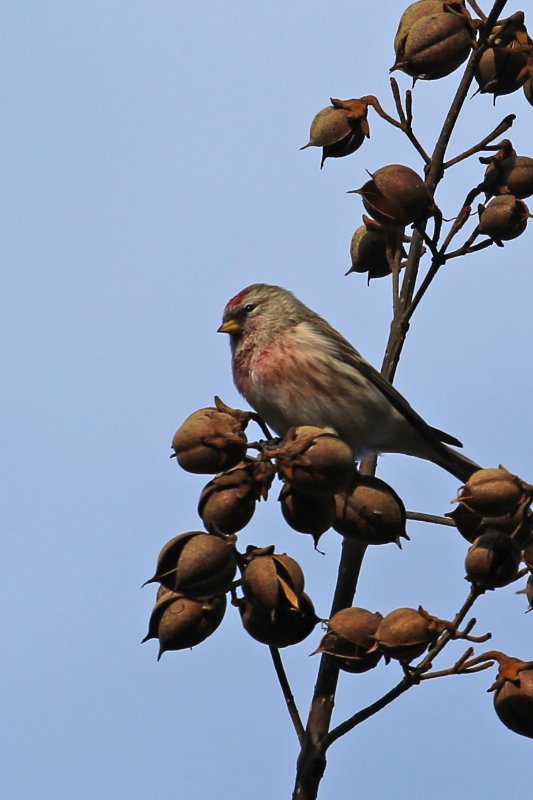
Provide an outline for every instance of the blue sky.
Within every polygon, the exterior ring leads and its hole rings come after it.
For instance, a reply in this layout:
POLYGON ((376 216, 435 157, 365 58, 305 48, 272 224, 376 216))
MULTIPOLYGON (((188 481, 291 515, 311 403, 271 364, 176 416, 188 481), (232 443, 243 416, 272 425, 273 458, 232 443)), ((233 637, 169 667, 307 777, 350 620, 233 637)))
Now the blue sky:
MULTIPOLYGON (((227 340, 216 333, 225 301, 249 282, 284 284, 331 321, 373 362, 379 365, 390 319, 390 283, 343 275, 349 266, 349 242, 363 212, 360 199, 345 192, 363 184, 368 171, 395 161, 422 169, 408 141, 370 112, 371 140, 348 159, 329 160, 320 173, 320 151, 297 149, 307 141, 311 118, 330 98, 374 94, 392 112, 387 72, 393 61, 392 41, 403 5, 389 1, 360 8, 343 0, 321 3, 117 2, 21 2, 3 8, 1 86, 3 106, 2 311, 3 531, 1 547, 3 626, 3 740, 0 785, 10 800, 65 798, 116 800, 175 795, 192 800, 248 796, 261 800, 290 796, 297 748, 266 649, 244 635, 233 608, 213 637, 192 652, 168 653, 157 663, 155 642, 141 646, 153 600, 153 586, 141 589, 165 540, 200 525, 195 506, 205 478, 184 474, 169 457, 171 436, 186 416, 218 395, 244 408, 232 384, 227 340)), ((396 384, 427 421, 460 437, 469 456, 491 467, 500 463, 531 481, 531 230, 521 239, 446 266, 415 317, 396 384)), ((459 796, 516 797, 526 789, 530 743, 499 725, 486 692, 495 671, 432 682, 414 690, 333 747, 320 800, 372 793, 373 798, 449 797, 452 785, 459 796)), ((448 529, 410 524, 411 543, 370 551, 363 572, 357 604, 383 612, 420 603, 437 616, 452 617, 466 595, 463 540, 448 529)), ((271 544, 300 560, 318 613, 327 617, 341 539, 331 531, 322 540, 324 556, 282 522, 274 490, 240 538, 241 544, 271 544)), ((443 514, 457 491, 457 482, 437 467, 400 456, 387 456, 378 473, 401 494, 409 508, 443 514)), ((532 110, 520 92, 496 103, 478 95, 469 101, 449 152, 455 154, 482 138, 507 113, 519 114, 511 136, 518 153, 529 154, 532 110)), ((513 587, 483 597, 476 608, 477 632, 494 631, 493 646, 529 660, 532 619, 513 587)), ((437 83, 419 83, 414 92, 416 130, 429 149, 454 91, 458 73, 437 83)), ((343 676, 337 704, 338 721, 377 698, 401 677, 393 663, 362 676, 343 676)), ((307 711, 316 672, 318 631, 284 656, 302 714, 307 711)), ((484 169, 474 160, 453 170, 437 198, 446 218, 452 217, 484 169)), ((438 665, 445 667, 462 651, 458 644, 438 665)))

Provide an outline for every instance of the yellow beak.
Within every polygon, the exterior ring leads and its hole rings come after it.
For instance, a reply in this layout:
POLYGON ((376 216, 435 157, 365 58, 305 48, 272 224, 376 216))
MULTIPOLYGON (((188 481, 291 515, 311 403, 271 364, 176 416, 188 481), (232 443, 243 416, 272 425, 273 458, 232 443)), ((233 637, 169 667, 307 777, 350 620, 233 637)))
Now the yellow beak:
POLYGON ((239 333, 242 329, 241 324, 235 319, 229 319, 220 326, 216 331, 229 334, 239 333))

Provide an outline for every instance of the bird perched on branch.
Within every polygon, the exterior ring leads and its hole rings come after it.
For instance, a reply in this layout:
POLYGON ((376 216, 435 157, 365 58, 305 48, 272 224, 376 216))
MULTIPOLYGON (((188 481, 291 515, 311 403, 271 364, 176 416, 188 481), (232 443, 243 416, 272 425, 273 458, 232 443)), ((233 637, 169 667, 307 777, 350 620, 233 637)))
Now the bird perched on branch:
POLYGON ((352 448, 355 460, 378 453, 404 453, 434 462, 463 482, 480 467, 447 445, 462 446, 457 439, 427 424, 396 389, 373 368, 345 338, 316 313, 283 288, 266 284, 254 284, 244 289, 232 298, 225 307, 222 324, 217 331, 229 334, 231 343, 233 379, 238 390, 275 433, 283 437, 291 426, 308 425, 333 428, 352 448))

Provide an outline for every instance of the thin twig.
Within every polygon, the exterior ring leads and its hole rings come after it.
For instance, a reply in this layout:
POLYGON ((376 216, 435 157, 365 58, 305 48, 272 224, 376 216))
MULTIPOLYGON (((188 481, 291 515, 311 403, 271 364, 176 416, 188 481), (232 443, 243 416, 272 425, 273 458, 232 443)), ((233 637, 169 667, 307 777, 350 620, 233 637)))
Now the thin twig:
POLYGON ((446 255, 446 260, 448 260, 483 250, 496 243, 491 239, 486 239, 473 246, 463 246, 457 250, 451 252, 446 255))
POLYGON ((486 149, 488 144, 501 135, 512 126, 516 118, 516 114, 510 114, 504 118, 496 128, 477 144, 442 165, 444 170, 462 161, 476 153, 486 149))
POLYGON ((305 729, 301 720, 294 698, 281 658, 280 652, 277 648, 270 646, 269 649, 277 676, 284 696, 288 711, 298 738, 300 745, 303 745, 305 734, 305 729))
POLYGON ((441 525, 451 527, 456 527, 455 523, 451 518, 420 512, 410 511, 406 511, 406 518, 410 520, 418 521, 441 525))

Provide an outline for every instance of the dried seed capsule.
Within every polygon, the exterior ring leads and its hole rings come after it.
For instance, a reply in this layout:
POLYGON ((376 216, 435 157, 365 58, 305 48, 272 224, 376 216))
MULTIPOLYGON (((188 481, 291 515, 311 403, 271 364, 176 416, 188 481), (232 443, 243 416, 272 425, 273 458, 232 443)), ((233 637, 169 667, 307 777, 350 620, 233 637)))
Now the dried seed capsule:
POLYGON ((526 65, 528 56, 523 52, 518 50, 513 50, 512 45, 504 47, 491 47, 484 51, 476 66, 475 77, 482 93, 488 93, 494 95, 494 101, 497 96, 509 94, 518 90, 524 83, 527 77, 526 65))
POLYGON ((316 114, 311 124, 309 142, 300 149, 305 149, 311 146, 322 147, 335 144, 344 139, 352 132, 347 117, 348 112, 344 109, 335 107, 331 105, 324 108, 316 114))
POLYGON ((145 583, 159 582, 173 591, 182 592, 192 597, 204 597, 229 591, 236 572, 236 562, 234 548, 234 537, 224 537, 199 531, 185 533, 175 537, 165 544, 159 555, 155 575, 145 583))
POLYGON ((453 520, 458 530, 461 534, 469 543, 473 543, 476 538, 489 529, 496 530, 511 535, 523 522, 519 510, 517 514, 509 514, 496 517, 491 517, 485 516, 470 509, 461 502, 455 510, 444 515, 453 520))
POLYGON ((408 663, 422 654, 428 647, 450 624, 430 615, 419 606, 419 609, 405 608, 396 609, 385 616, 379 624, 374 637, 378 646, 384 653, 386 657, 396 659, 404 663, 408 663))
POLYGON ((335 496, 336 510, 334 529, 344 536, 355 539, 366 544, 385 544, 393 542, 400 545, 401 537, 408 538, 405 528, 406 514, 402 500, 390 486, 376 477, 359 475, 357 484, 352 491, 339 493, 335 496))
POLYGON ((474 472, 462 489, 457 499, 469 509, 485 516, 498 516, 515 512, 517 508, 526 498, 526 486, 521 480, 503 467, 497 468, 481 469, 474 472))
POLYGON ((483 186, 488 195, 510 194, 520 199, 527 198, 533 194, 533 159, 526 156, 520 156, 511 148, 504 148, 490 160, 485 175, 483 186))
POLYGON ((500 654, 500 669, 495 683, 489 691, 495 690, 494 701, 494 708, 499 718, 511 731, 528 738, 533 738, 533 662, 526 662, 500 654))
POLYGON ((339 158, 349 156, 358 149, 364 140, 364 136, 362 133, 356 134, 351 132, 346 137, 335 144, 324 146, 322 150, 322 157, 320 167, 322 169, 326 159, 329 158, 339 158))
POLYGON ((288 555, 274 553, 274 546, 263 548, 248 547, 245 558, 246 564, 243 575, 242 586, 245 596, 258 604, 267 611, 272 611, 283 605, 298 608, 304 589, 304 575, 298 563, 288 555))
POLYGON ((474 585, 487 589, 493 589, 504 586, 511 582, 517 575, 521 555, 520 550, 512 538, 503 532, 490 530, 477 538, 470 547, 465 560, 466 578, 474 585))
POLYGON ((351 191, 362 196, 364 206, 372 217, 384 224, 404 226, 421 220, 430 214, 432 203, 432 198, 422 178, 412 169, 403 165, 393 164, 381 168, 371 175, 371 179, 359 189, 351 191))
POLYGON ((339 100, 331 98, 332 105, 321 110, 312 121, 310 132, 310 141, 300 149, 305 149, 311 146, 318 146, 324 148, 320 167, 322 168, 325 161, 328 157, 344 157, 356 151, 370 134, 367 118, 368 102, 364 99, 339 100))
POLYGON ((233 466, 240 462, 246 454, 247 440, 244 431, 251 416, 248 412, 230 409, 215 398, 218 407, 200 409, 189 416, 175 434, 172 443, 178 463, 186 471, 203 474, 215 473, 233 466))
POLYGON ((297 644, 305 639, 309 635, 320 620, 316 615, 310 598, 305 593, 301 596, 298 608, 281 604, 272 611, 269 611, 253 600, 245 597, 239 604, 239 608, 243 625, 248 634, 258 641, 273 647, 281 648, 297 644))
POLYGON ((410 25, 404 38, 399 38, 399 46, 396 52, 396 61, 392 69, 400 69, 412 77, 424 80, 433 80, 447 76, 456 69, 467 59, 472 47, 472 34, 466 15, 442 12, 420 17, 410 25))
POLYGON ((314 495, 301 493, 288 484, 284 484, 279 499, 283 516, 287 523, 296 531, 312 535, 316 546, 321 535, 333 525, 335 514, 335 501, 333 495, 314 495))
POLYGON ((245 471, 237 467, 218 476, 204 487, 200 496, 198 512, 207 530, 214 533, 221 533, 230 534, 238 532, 250 522, 255 510, 256 496, 245 471))
POLYGON ((158 661, 165 651, 191 648, 203 641, 215 631, 222 621, 226 607, 226 599, 225 595, 216 596, 207 600, 196 600, 168 591, 155 605, 150 620, 148 633, 143 642, 153 638, 159 638, 160 646, 158 657, 158 661))
POLYGON ((405 41, 412 26, 419 20, 425 17, 444 12, 444 3, 440 0, 419 0, 409 6, 402 14, 394 41, 394 48, 396 53, 402 53, 405 46, 405 41))
POLYGON ((253 516, 257 500, 261 497, 266 498, 276 470, 271 461, 259 459, 245 459, 235 467, 218 475, 203 488, 199 501, 198 512, 202 519, 207 530, 214 533, 234 534, 246 526, 253 516))
POLYGON ((382 618, 381 614, 371 612, 365 609, 353 607, 344 609, 336 613, 328 622, 327 631, 315 653, 326 653, 336 659, 341 670, 353 673, 360 673, 375 667, 383 654, 375 648, 374 635, 382 618))
POLYGON ((512 195, 505 194, 494 197, 486 207, 480 206, 480 213, 479 232, 489 236, 496 242, 506 241, 514 239, 521 235, 526 229, 527 221, 530 216, 528 208, 524 202, 512 195))
POLYGON ((277 460, 280 477, 298 491, 313 494, 333 494, 353 482, 356 471, 352 450, 333 430, 309 426, 300 426, 289 430, 277 449, 271 453, 277 460))

